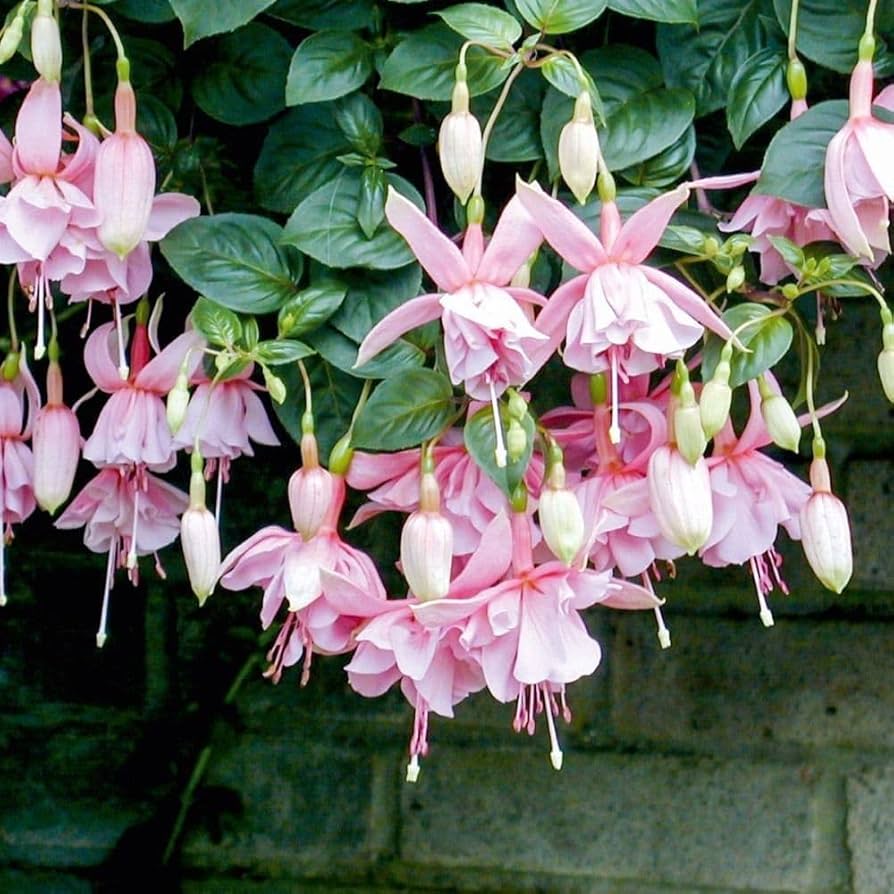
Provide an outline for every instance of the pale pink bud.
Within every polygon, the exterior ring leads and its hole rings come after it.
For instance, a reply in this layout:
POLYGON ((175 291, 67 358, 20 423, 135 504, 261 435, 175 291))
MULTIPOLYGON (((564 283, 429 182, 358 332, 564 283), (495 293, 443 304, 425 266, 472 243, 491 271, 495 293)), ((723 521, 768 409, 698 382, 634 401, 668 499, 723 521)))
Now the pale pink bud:
POLYGON ((409 516, 404 525, 401 536, 400 553, 402 570, 411 591, 419 600, 426 601, 443 598, 449 591, 453 552, 453 531, 450 522, 439 512, 439 490, 433 473, 424 471, 420 486, 420 508, 409 516))
POLYGON ((891 313, 887 310, 887 315, 883 314, 883 349, 879 354, 877 363, 880 380, 886 397, 890 402, 894 403, 894 324, 891 320, 891 313))
POLYGON ((191 587, 201 606, 213 592, 217 581, 221 559, 221 550, 217 521, 205 504, 205 487, 202 458, 197 448, 191 457, 192 471, 190 483, 190 505, 181 518, 181 545, 191 587))
POLYGON ((702 456, 694 465, 689 463, 676 448, 670 445, 665 445, 656 449, 649 460, 647 479, 651 508, 663 536, 692 555, 706 542, 713 524, 713 504, 708 465, 702 456))
POLYGON ((70 494, 80 455, 81 441, 78 421, 73 411, 63 403, 61 368, 53 359, 49 365, 47 376, 48 401, 37 415, 33 433, 34 473, 34 492, 38 505, 52 515, 60 505, 65 502, 70 494))
POLYGON ((592 191, 595 184, 598 171, 600 153, 599 142, 593 119, 590 97, 588 91, 582 91, 576 99, 573 117, 563 128, 560 135, 558 149, 559 167, 564 180, 579 202, 583 204, 592 191))
POLYGON ((94 187, 94 202, 102 217, 98 230, 99 239, 106 249, 123 259, 139 244, 145 233, 153 203, 156 181, 155 165, 151 150, 145 140, 135 130, 136 102, 134 93, 129 81, 119 81, 115 96, 116 130, 102 142, 96 157, 94 187))
POLYGON ((313 434, 302 435, 301 448, 303 465, 291 475, 288 487, 288 498, 294 527, 306 542, 315 536, 321 527, 336 497, 337 490, 335 476, 327 470, 319 465, 316 440, 313 434))
POLYGON ((583 515, 577 499, 573 493, 566 488, 554 489, 547 487, 541 493, 538 509, 541 530, 544 538, 551 551, 566 565, 570 565, 583 545, 585 530, 583 515))
POLYGON ((829 470, 825 458, 817 457, 811 462, 810 477, 814 492, 800 511, 800 523, 803 548, 808 561, 816 576, 825 587, 840 594, 852 576, 853 565, 850 527, 846 508, 841 500, 831 493, 829 470))
POLYGON ((39 9, 32 22, 31 37, 31 44, 32 62, 39 75, 48 81, 57 82, 61 79, 62 57, 62 51, 58 24, 51 12, 49 14, 39 9))
POLYGON ((443 175, 448 185, 461 202, 465 204, 477 183, 483 161, 481 128, 477 120, 469 111, 469 92, 465 80, 456 82, 453 92, 452 109, 442 123, 439 134, 438 149, 443 175))

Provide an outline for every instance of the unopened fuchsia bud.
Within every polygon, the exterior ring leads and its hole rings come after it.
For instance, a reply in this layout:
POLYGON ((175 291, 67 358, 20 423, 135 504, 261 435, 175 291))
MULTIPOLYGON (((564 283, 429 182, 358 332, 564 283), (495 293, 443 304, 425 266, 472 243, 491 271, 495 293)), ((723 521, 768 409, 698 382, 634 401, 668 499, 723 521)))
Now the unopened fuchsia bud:
POLYGON ((810 469, 810 477, 813 493, 800 511, 800 523, 802 543, 809 564, 817 577, 824 586, 836 593, 841 593, 851 578, 853 566, 851 534, 847 511, 842 501, 831 492, 830 473, 825 457, 825 445, 820 437, 814 440, 814 456, 810 469))
POLYGON ((707 440, 701 424, 701 417, 694 390, 689 379, 688 369, 684 361, 681 359, 677 361, 676 369, 671 388, 674 399, 672 403, 672 424, 673 438, 681 455, 693 466, 703 455, 707 444, 707 440))
POLYGON ((166 420, 171 433, 176 435, 185 420, 190 396, 188 374, 188 354, 182 363, 173 387, 166 397, 166 420))
POLYGON ((713 438, 725 425, 729 416, 732 397, 732 391, 729 382, 731 372, 730 361, 732 353, 732 345, 727 342, 722 350, 720 359, 715 368, 712 378, 703 386, 699 401, 699 409, 702 428, 707 438, 713 438))
POLYGON ((562 451, 556 444, 550 448, 548 459, 548 468, 544 487, 541 493, 538 508, 541 531, 546 542, 552 552, 565 564, 570 566, 584 542, 585 524, 581 508, 576 497, 566 486, 566 480, 562 451))
POLYGON ((81 440, 79 426, 76 415, 63 401, 63 383, 61 369, 58 362, 58 347, 54 338, 49 345, 49 364, 47 374, 47 401, 37 415, 33 432, 34 476, 34 492, 37 504, 52 515, 68 498, 75 476, 81 449, 81 440))
POLYGON ((689 555, 694 555, 707 540, 713 525, 713 501, 708 467, 704 457, 700 457, 695 464, 690 464, 674 445, 663 445, 655 450, 649 460, 647 477, 650 505, 662 535, 668 540, 686 550, 689 555))
POLYGON ((205 483, 201 453, 196 441, 191 458, 190 503, 181 520, 181 543, 190 585, 201 606, 214 591, 218 577, 221 559, 219 532, 215 517, 205 505, 205 483))
POLYGON ((593 118, 591 100, 588 90, 582 90, 576 99, 572 118, 563 128, 560 135, 558 149, 559 166, 563 178, 576 199, 583 205, 594 188, 599 167, 600 150, 598 137, 593 118))
POLYGON ((288 486, 288 498, 294 527, 305 541, 309 540, 318 533, 337 494, 335 476, 319 464, 317 441, 313 432, 312 416, 305 415, 302 421, 303 433, 300 443, 302 467, 295 471, 291 477, 288 486))
POLYGON ((420 490, 419 509, 410 514, 404 525, 401 536, 400 553, 402 570, 411 591, 419 600, 428 601, 445 597, 449 589, 452 566, 453 548, 453 532, 451 524, 440 512, 440 492, 433 471, 433 462, 429 454, 423 457, 420 490))
POLYGON ((59 27, 53 13, 53 0, 39 0, 37 12, 33 20, 31 32, 31 46, 32 62, 39 75, 47 81, 57 82, 61 79, 62 57, 62 52, 59 27))
POLYGON ((136 98, 129 80, 129 65, 126 59, 118 59, 119 80, 115 96, 116 130, 102 142, 96 157, 94 187, 94 202, 102 217, 97 232, 100 241, 105 248, 123 259, 140 243, 144 236, 153 204, 156 182, 156 170, 151 150, 143 137, 136 132, 136 98))
POLYGON ((451 110, 442 123, 439 134, 438 149, 441 166, 445 180, 459 200, 465 204, 477 184, 483 161, 482 133, 477 119, 471 114, 469 106, 470 95, 466 81, 466 67, 461 62, 456 68, 456 81, 453 89, 451 110))
POLYGON ((797 453, 801 435, 801 426, 791 406, 781 393, 774 391, 767 382, 762 374, 758 379, 758 385, 761 398, 761 413, 768 432, 774 443, 781 448, 797 453))
POLYGON ((24 35, 24 13, 26 6, 23 2, 19 7, 15 16, 6 26, 0 36, 0 65, 8 62, 18 50, 24 35))
POLYGON ((883 348, 878 357, 878 372, 885 395, 890 402, 894 403, 894 321, 890 310, 886 307, 882 310, 883 334, 883 348))

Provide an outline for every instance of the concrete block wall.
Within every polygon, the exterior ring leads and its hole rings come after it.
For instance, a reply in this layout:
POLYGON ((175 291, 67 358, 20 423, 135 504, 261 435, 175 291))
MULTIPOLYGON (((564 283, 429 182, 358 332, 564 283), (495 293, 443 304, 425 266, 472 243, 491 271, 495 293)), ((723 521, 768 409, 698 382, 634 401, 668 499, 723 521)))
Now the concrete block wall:
MULTIPOLYGON (((397 693, 372 702, 349 691, 338 658, 315 660, 311 683, 303 690, 292 672, 275 688, 251 665, 236 698, 227 703, 226 693, 244 660, 258 654, 256 619, 260 593, 218 593, 200 612, 185 588, 176 556, 170 556, 168 585, 119 586, 114 595, 112 636, 101 654, 92 647, 103 559, 73 559, 78 539, 38 525, 23 529, 10 556, 10 605, 4 610, 0 659, 0 890, 16 892, 160 891, 211 892, 516 891, 638 894, 764 892, 887 894, 894 889, 894 601, 890 513, 892 420, 875 380, 878 316, 872 305, 854 304, 829 334, 830 346, 853 344, 850 361, 830 356, 824 372, 851 382, 851 399, 841 415, 827 423, 836 487, 849 498, 856 554, 855 580, 841 597, 819 588, 794 545, 782 545, 792 594, 771 600, 777 625, 764 630, 745 570, 710 571, 681 563, 678 579, 661 585, 674 646, 660 650, 651 616, 592 610, 588 623, 604 647, 604 663, 593 677, 568 688, 574 719, 561 729, 566 764, 558 774, 549 765, 546 729, 529 736, 511 732, 512 709, 481 694, 459 706, 455 721, 431 718, 431 750, 416 786, 402 781, 412 714, 397 693), (193 768, 200 759, 206 766, 167 867, 161 859, 193 768), (73 576, 96 591, 96 599, 71 595, 73 576)), ((247 495, 242 504, 286 521, 281 485, 236 465, 233 487, 247 495)), ((230 545, 259 525, 240 514, 227 529, 230 545)))

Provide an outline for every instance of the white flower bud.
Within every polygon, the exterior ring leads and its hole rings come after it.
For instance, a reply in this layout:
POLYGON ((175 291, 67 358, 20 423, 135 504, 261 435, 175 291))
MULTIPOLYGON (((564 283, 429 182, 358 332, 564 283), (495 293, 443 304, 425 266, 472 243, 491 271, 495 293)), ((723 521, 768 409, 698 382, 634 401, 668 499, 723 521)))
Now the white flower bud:
POLYGON ((806 557, 813 571, 823 585, 834 592, 841 593, 852 576, 853 564, 850 527, 846 508, 841 500, 831 493, 828 466, 821 456, 812 461, 810 475, 814 491, 800 512, 800 522, 802 542, 806 557))
POLYGON ((196 446, 191 457, 190 504, 181 519, 181 544, 190 584, 201 606, 213 592, 217 581, 221 560, 220 542, 217 521, 205 504, 205 487, 202 458, 196 446))
POLYGON ((443 175, 450 188, 464 205, 477 184, 483 161, 481 128, 477 120, 469 111, 469 93, 466 81, 458 80, 453 88, 452 109, 442 123, 439 134, 438 149, 443 175))
POLYGON ((721 430, 726 423, 729 416, 732 397, 732 390, 729 385, 730 367, 728 362, 722 359, 718 363, 713 376, 711 380, 702 387, 699 403, 699 408, 702 428, 707 438, 712 438, 721 430))
POLYGON ((558 150, 559 165, 562 176, 569 188, 580 203, 584 203, 594 187, 598 171, 600 153, 598 137, 593 119, 590 97, 588 91, 582 91, 576 99, 573 117, 563 128, 560 135, 558 150))
POLYGON ((883 348, 878 357, 878 372, 885 395, 890 402, 894 403, 894 322, 885 322, 883 329, 883 348))
POLYGON ((706 461, 701 456, 693 466, 673 446, 665 445, 655 450, 649 460, 647 480, 651 508, 663 537, 686 550, 689 555, 694 555, 709 537, 713 524, 713 503, 709 472, 706 461))
POLYGON ((188 377, 182 368, 177 376, 174 386, 168 394, 166 400, 166 420, 171 433, 176 435, 185 420, 189 401, 188 377))
POLYGON ((31 33, 31 45, 32 61, 36 70, 47 81, 57 82, 61 79, 62 57, 62 50, 58 23, 52 14, 48 15, 39 10, 33 21, 31 33))
POLYGON ((801 426, 790 404, 781 394, 773 393, 768 390, 764 395, 762 391, 761 413, 769 434, 774 443, 781 448, 797 453, 801 435, 801 426))
POLYGON ((24 18, 20 13, 8 24, 0 37, 0 64, 6 63, 16 53, 22 40, 24 28, 24 18))
POLYGON ((541 494, 538 508, 541 531, 546 542, 552 552, 566 565, 570 565, 584 544, 585 526, 583 515, 577 499, 573 493, 566 488, 556 489, 545 487, 541 494))
POLYGON ((707 444, 707 439, 701 423, 701 417, 698 405, 693 402, 690 406, 680 406, 674 412, 673 428, 677 446, 682 456, 693 466, 704 454, 707 444))

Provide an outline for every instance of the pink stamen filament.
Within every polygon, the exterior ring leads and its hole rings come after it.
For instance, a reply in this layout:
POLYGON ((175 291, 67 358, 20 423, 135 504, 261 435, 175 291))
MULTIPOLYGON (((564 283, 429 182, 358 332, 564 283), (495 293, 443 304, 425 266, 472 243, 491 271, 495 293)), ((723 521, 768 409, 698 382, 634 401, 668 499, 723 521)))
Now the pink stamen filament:
POLYGON ((429 749, 427 738, 428 716, 428 706, 424 699, 417 694, 413 731, 410 743, 410 759, 407 765, 406 778, 407 783, 415 783, 418 779, 420 770, 419 761, 419 755, 426 756, 429 749))
POLYGON ((558 709, 555 705, 547 683, 542 683, 545 706, 544 707, 546 716, 551 746, 550 755, 550 760, 552 765, 555 770, 561 770, 563 761, 563 753, 560 748, 556 732, 553 714, 553 708, 558 709))
MULTIPOLYGON (((671 647, 671 637, 670 632, 665 623, 660 605, 653 608, 658 628, 657 634, 660 645, 663 650, 671 647)), ((647 570, 641 577, 644 586, 648 591, 654 595, 654 590, 647 570)), ((654 562, 651 569, 658 578, 658 572, 654 562)))
MULTIPOLYGON (((763 563, 759 561, 761 557, 751 557, 750 563, 760 609, 759 615, 761 620, 765 627, 770 627, 774 625, 774 619, 765 598, 765 591, 767 587, 768 580, 765 568, 761 567, 763 563)), ((770 589, 772 589, 772 584, 770 584, 770 589)))

